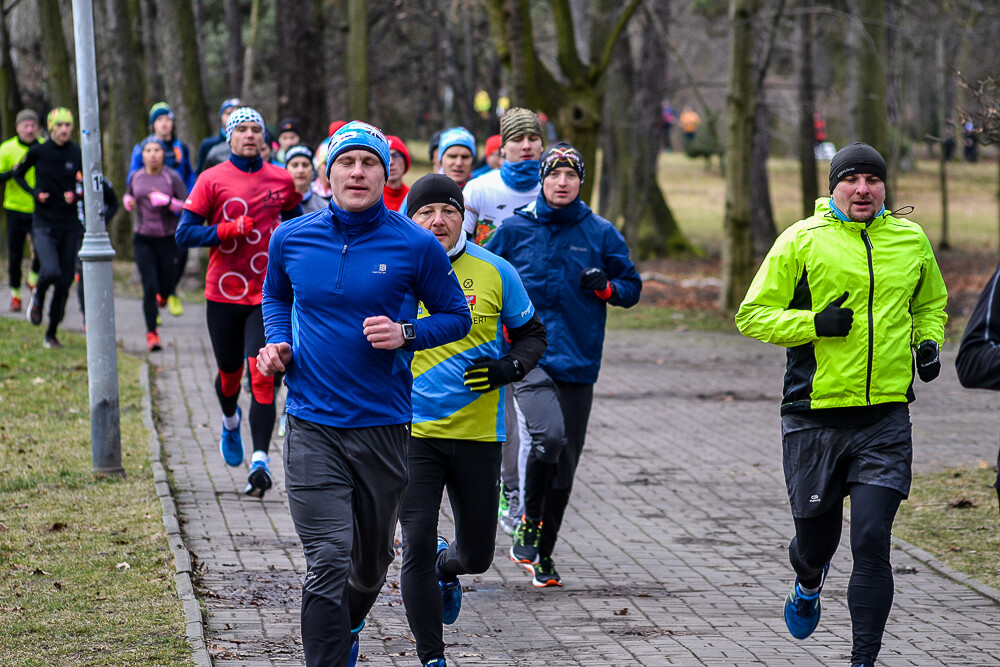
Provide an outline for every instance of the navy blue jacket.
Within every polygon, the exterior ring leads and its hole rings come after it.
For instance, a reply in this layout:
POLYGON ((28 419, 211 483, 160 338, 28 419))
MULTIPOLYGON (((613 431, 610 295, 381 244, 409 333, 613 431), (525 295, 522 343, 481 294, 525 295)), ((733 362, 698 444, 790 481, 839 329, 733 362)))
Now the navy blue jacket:
POLYGON ((288 386, 287 413, 312 422, 342 428, 354 428, 403 424, 411 422, 412 352, 465 338, 471 327, 470 310, 446 253, 434 235, 397 213, 387 210, 380 199, 377 205, 358 213, 349 213, 331 203, 329 207, 280 224, 272 234, 262 304, 267 343, 290 342, 293 358, 285 376, 288 386), (416 335, 410 350, 375 350, 363 333, 362 322, 368 317, 381 315, 414 323, 416 335), (432 315, 417 320, 418 302, 432 315))
POLYGON ((631 260, 623 237, 612 224, 594 213, 579 199, 564 208, 549 208, 541 192, 535 202, 519 209, 501 224, 486 248, 515 266, 547 332, 548 347, 539 364, 553 379, 564 382, 594 384, 598 378, 604 342, 607 303, 630 308, 638 302, 642 285, 641 280, 631 260), (594 292, 579 287, 582 270, 593 267, 604 269, 615 292, 608 302, 602 301, 594 292))

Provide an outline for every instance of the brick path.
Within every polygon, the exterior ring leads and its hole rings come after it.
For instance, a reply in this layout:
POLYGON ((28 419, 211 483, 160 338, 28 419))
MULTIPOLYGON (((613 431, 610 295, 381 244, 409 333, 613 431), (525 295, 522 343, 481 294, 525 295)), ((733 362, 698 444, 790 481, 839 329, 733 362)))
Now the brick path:
MULTIPOLYGON (((583 459, 555 558, 565 587, 535 590, 526 572, 505 558, 509 538, 498 532, 497 558, 488 573, 462 579, 467 591, 460 620, 444 631, 450 665, 849 665, 850 628, 845 599, 851 556, 846 539, 835 558, 825 592, 822 626, 807 642, 789 637, 780 610, 792 576, 785 552, 791 526, 781 473, 778 415, 784 351, 737 336, 691 332, 611 332, 583 459)), ((201 306, 189 304, 183 318, 168 318, 161 330, 166 349, 149 357, 155 369, 154 399, 167 466, 172 473, 186 544, 195 556, 209 651, 217 667, 302 665, 297 612, 304 561, 288 512, 277 436, 271 453, 276 486, 261 502, 241 496, 247 470, 227 468, 219 457, 220 417, 212 383, 214 365, 201 306)), ((936 573, 903 551, 895 550, 896 595, 879 665, 1000 665, 1000 603, 936 573)), ((954 376, 952 350, 946 350, 942 378, 919 388, 913 412, 916 470, 993 460, 1000 423, 1000 395, 962 390, 954 376)), ((398 592, 398 557, 361 640, 365 665, 418 665, 398 592)), ((118 331, 129 351, 145 350, 138 302, 120 298, 117 309, 118 331)), ((442 533, 451 535, 450 518, 443 517, 442 533)))

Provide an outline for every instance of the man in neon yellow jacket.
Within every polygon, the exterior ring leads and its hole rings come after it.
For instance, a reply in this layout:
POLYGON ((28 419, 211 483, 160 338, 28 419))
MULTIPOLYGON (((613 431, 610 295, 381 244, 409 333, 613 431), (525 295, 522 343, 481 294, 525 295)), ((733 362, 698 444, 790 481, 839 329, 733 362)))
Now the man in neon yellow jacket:
POLYGON ((852 666, 874 666, 893 598, 893 577, 889 560, 891 527, 899 504, 908 494, 911 477, 912 443, 908 405, 913 399, 914 372, 927 383, 940 373, 939 349, 943 342, 947 291, 929 241, 920 226, 884 210, 886 166, 881 154, 867 144, 855 143, 839 151, 830 164, 830 197, 817 200, 815 213, 784 231, 766 257, 735 317, 742 334, 788 348, 781 410, 784 473, 795 527, 788 554, 797 578, 784 604, 785 623, 793 636, 803 640, 815 630, 820 618, 820 592, 841 535, 844 496, 851 496, 851 544, 854 566, 847 594, 853 629, 852 666))

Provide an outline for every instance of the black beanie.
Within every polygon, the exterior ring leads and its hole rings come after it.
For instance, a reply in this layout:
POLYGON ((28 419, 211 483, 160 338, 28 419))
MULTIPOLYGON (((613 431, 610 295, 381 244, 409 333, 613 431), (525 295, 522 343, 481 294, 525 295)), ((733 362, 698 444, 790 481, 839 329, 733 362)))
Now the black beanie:
POLYGON ((887 179, 887 165, 879 152, 869 145, 861 142, 856 142, 843 148, 835 154, 830 164, 829 185, 831 194, 838 183, 850 174, 868 174, 879 177, 884 183, 887 179))
POLYGON ((411 219, 424 205, 439 203, 453 205, 460 213, 465 214, 464 198, 461 188, 449 177, 442 174, 427 174, 416 181, 411 187, 407 195, 407 214, 411 219))

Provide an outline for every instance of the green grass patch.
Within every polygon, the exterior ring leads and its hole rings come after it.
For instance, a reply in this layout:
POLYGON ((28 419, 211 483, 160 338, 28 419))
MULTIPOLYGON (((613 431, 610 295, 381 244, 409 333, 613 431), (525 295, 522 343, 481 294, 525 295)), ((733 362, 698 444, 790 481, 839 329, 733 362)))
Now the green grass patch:
POLYGON ((161 507, 154 490, 148 450, 148 435, 142 423, 138 359, 119 354, 122 459, 126 479, 95 477, 91 472, 91 447, 85 338, 63 331, 64 350, 44 350, 39 330, 22 321, 0 317, 0 455, 0 614, 4 620, 0 641, 0 665, 178 665, 191 663, 182 607, 175 591, 173 561, 163 528, 161 507))
POLYGON ((940 472, 914 476, 910 498, 901 505, 893 531, 896 536, 932 554, 950 567, 996 589, 1000 589, 1000 563, 997 558, 1000 548, 1000 522, 998 514, 996 489, 992 486, 997 474, 990 465, 977 469, 953 469, 940 472))

